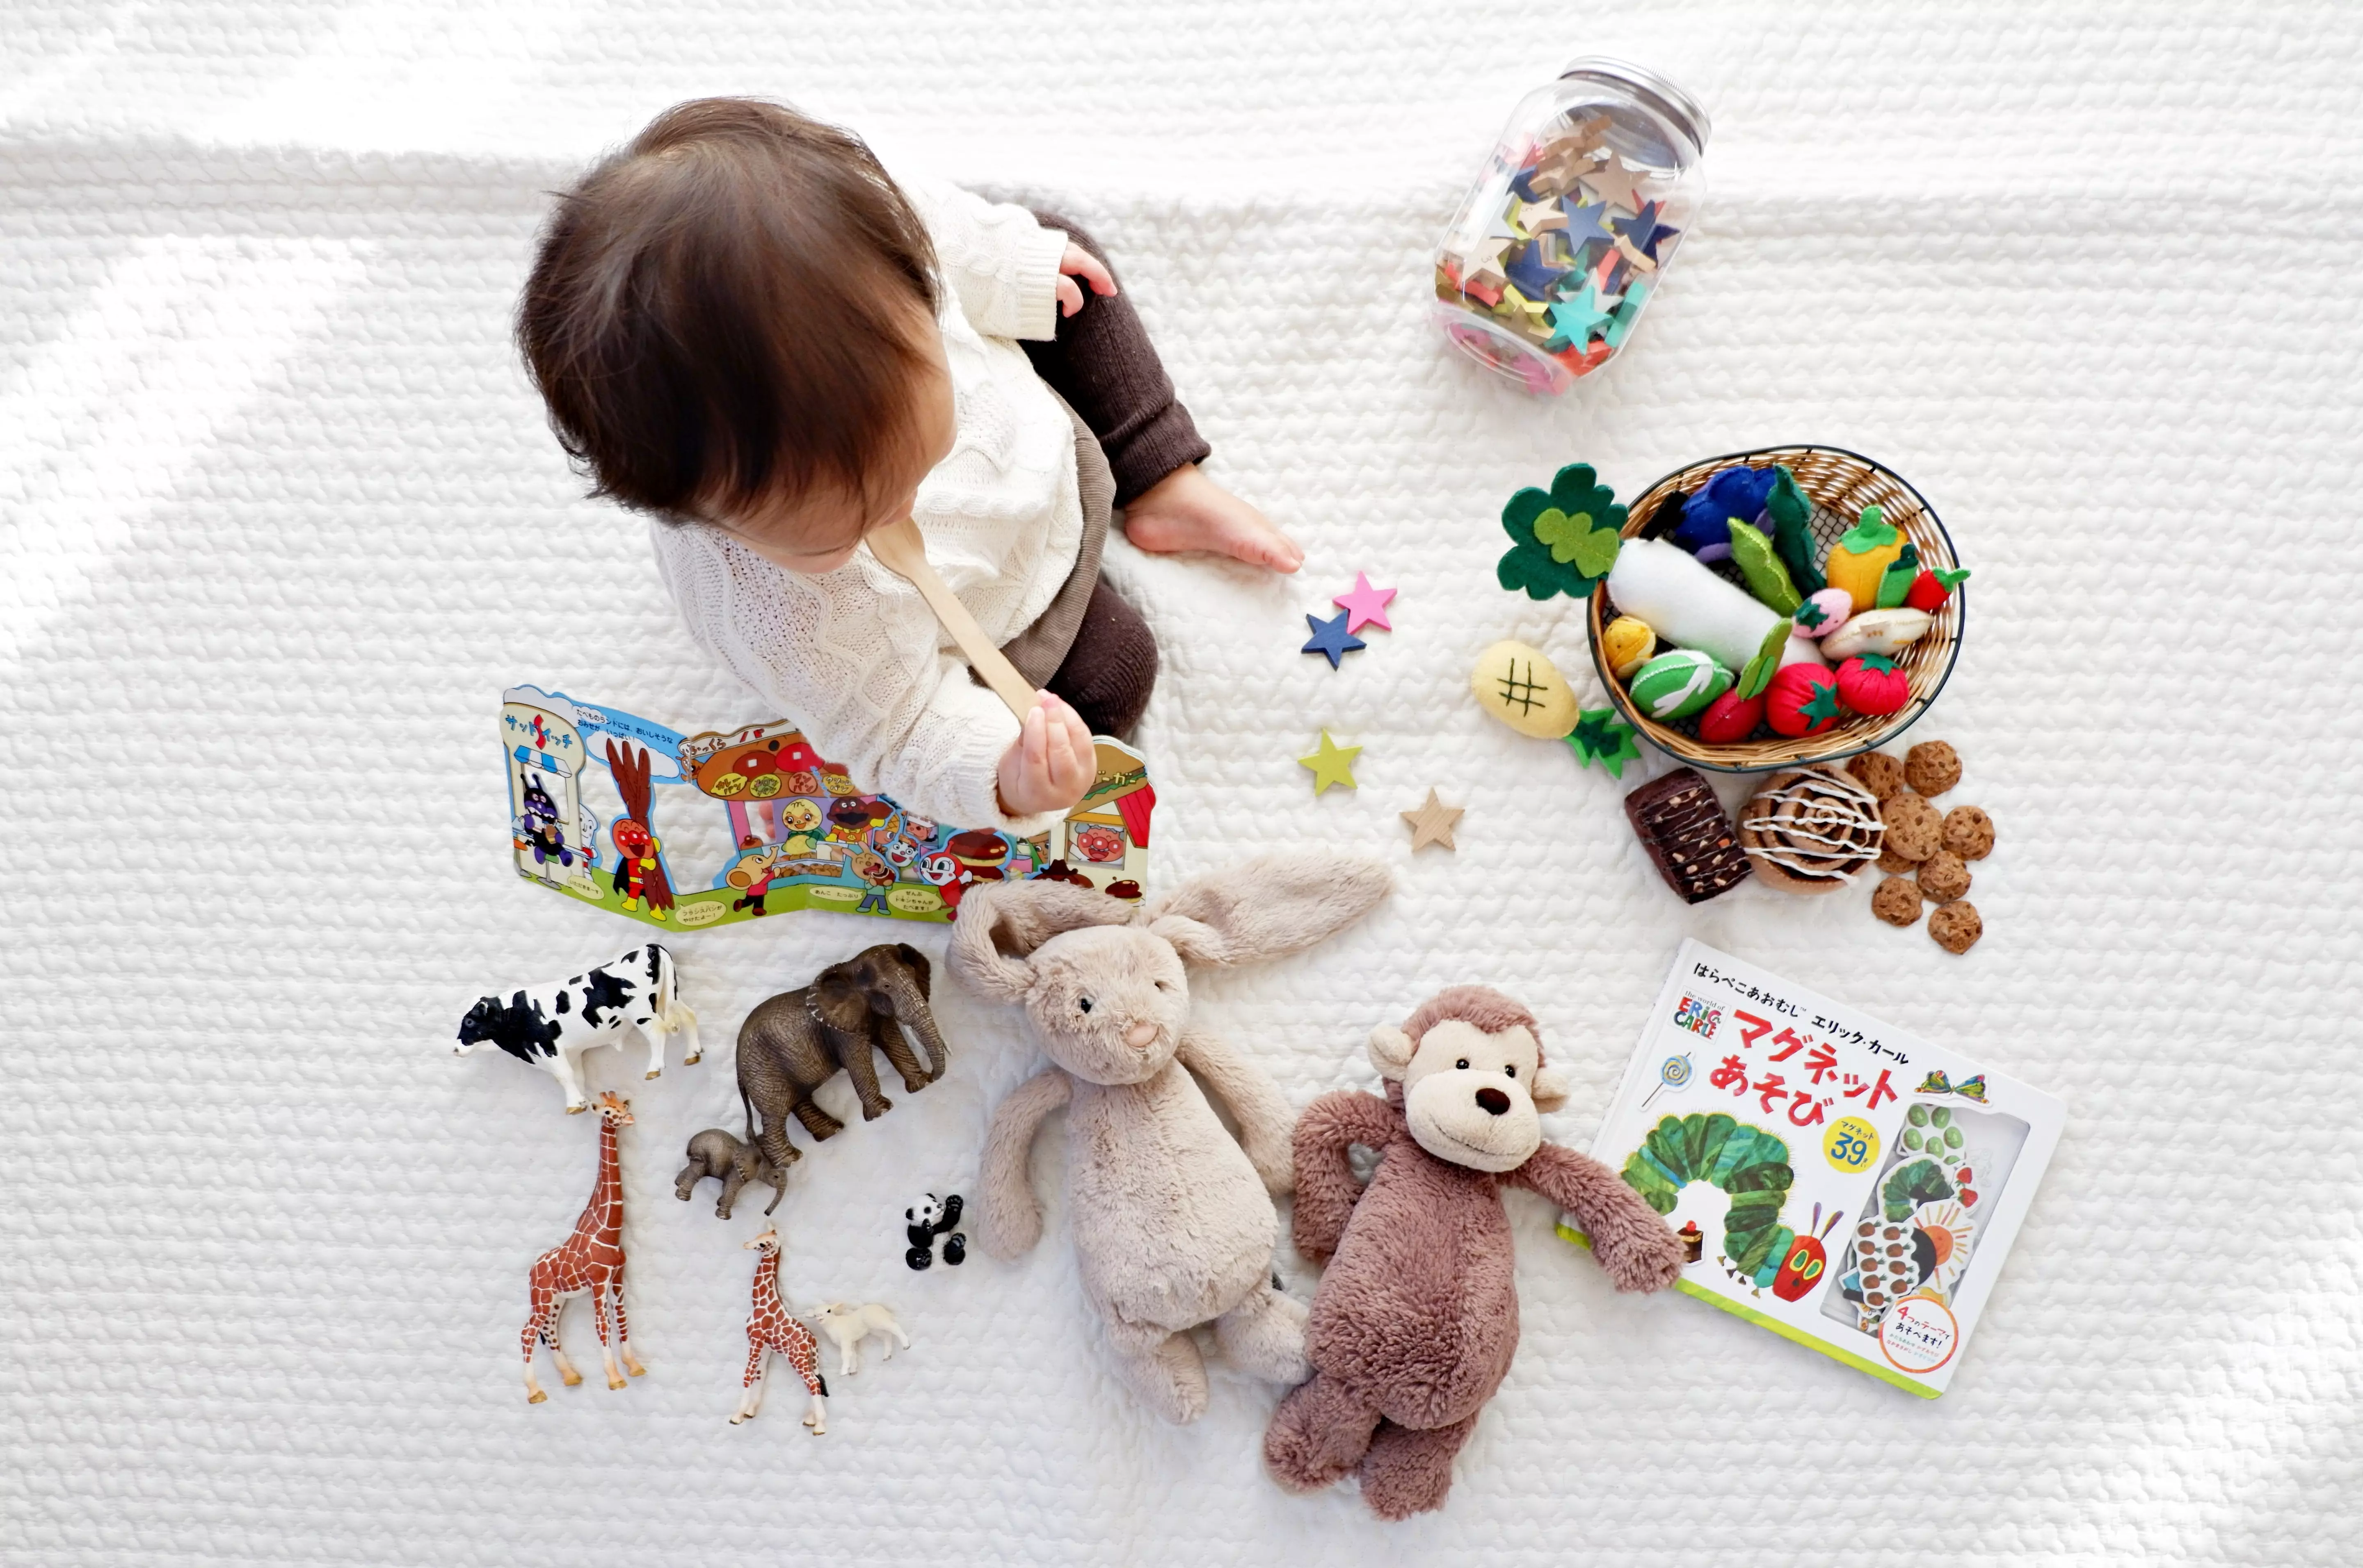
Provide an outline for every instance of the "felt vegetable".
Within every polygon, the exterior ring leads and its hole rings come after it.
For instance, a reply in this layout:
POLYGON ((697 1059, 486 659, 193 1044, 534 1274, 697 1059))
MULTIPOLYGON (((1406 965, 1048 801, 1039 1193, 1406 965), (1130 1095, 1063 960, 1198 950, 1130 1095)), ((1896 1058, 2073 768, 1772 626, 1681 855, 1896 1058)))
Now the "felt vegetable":
POLYGON ((1824 565, 1829 585, 1846 590, 1856 614, 1877 607, 1880 582, 1889 565, 1901 555, 1906 542, 1898 529, 1884 521, 1881 509, 1875 505, 1864 507, 1858 524, 1833 546, 1824 565))
POLYGON ((1752 524, 1764 514, 1766 498, 1778 478, 1776 470, 1759 470, 1740 466, 1720 471, 1683 506, 1681 519, 1670 536, 1673 543, 1703 562, 1723 559, 1733 553, 1727 524, 1734 519, 1752 524))
POLYGON ((1602 655, 1616 680, 1625 680, 1656 652, 1657 639, 1654 630, 1643 621, 1632 616, 1620 616, 1604 627, 1602 633, 1602 655))
POLYGON ((1626 507, 1614 504, 1614 490, 1598 484, 1592 467, 1580 463, 1560 468, 1548 491, 1530 487, 1519 490, 1503 507, 1501 519, 1514 546, 1497 563, 1497 579, 1503 587, 1539 601, 1561 593, 1578 598, 1587 595, 1619 559, 1620 532, 1626 519, 1626 507))
POLYGON ((1894 607, 1903 605, 1914 583, 1922 570, 1917 547, 1907 541, 1895 561, 1887 567, 1880 579, 1878 600, 1879 607, 1894 607))
POLYGON ((1736 688, 1714 698, 1698 717, 1698 737, 1703 742, 1717 745, 1736 743, 1747 740, 1762 722, 1766 704, 1761 696, 1743 697, 1736 688))
POLYGON ((1775 673, 1766 692, 1766 719, 1779 735, 1795 738, 1825 732, 1836 725, 1843 713, 1835 675, 1825 668, 1809 664, 1786 665, 1775 673))
POLYGON ((1839 667, 1836 675, 1839 697, 1847 706, 1863 715, 1884 716, 1897 712, 1908 703, 1910 695, 1908 677, 1885 655, 1872 653, 1848 658, 1839 667))
POLYGON ((1910 607, 1933 615, 1937 611, 1958 585, 1971 574, 1968 569, 1936 569, 1923 568, 1913 583, 1903 603, 1910 607))
POLYGON ((1735 518, 1729 524, 1728 532, 1731 558, 1756 598, 1783 615, 1792 615, 1801 606, 1801 597, 1771 540, 1752 525, 1735 518))
POLYGON ((1909 608, 1868 609, 1854 616, 1836 632, 1823 639, 1819 647, 1825 655, 1841 660, 1866 652, 1893 654, 1925 634, 1934 621, 1927 613, 1909 608))
POLYGON ((1547 655, 1527 644, 1505 639, 1490 646, 1480 657, 1470 673, 1470 691, 1485 711, 1517 732, 1538 739, 1558 739, 1570 732, 1580 712, 1575 695, 1547 655))
POLYGON ((1629 688, 1633 703, 1650 717, 1662 721, 1683 717, 1696 712, 1732 686, 1733 675, 1706 653, 1695 649, 1678 649, 1652 659, 1635 674, 1629 688))
POLYGON ((1614 708, 1585 710, 1564 739, 1581 763, 1587 766, 1597 764, 1612 774, 1620 780, 1624 764, 1639 757, 1634 728, 1620 718, 1614 708))
POLYGON ((1776 622, 1755 655, 1741 670, 1735 683, 1735 689, 1742 698, 1760 697, 1773 674, 1782 664, 1792 662, 1785 655, 1792 640, 1790 622, 1776 622))
POLYGON ((1812 505, 1786 466, 1776 468, 1776 481, 1766 500, 1766 520, 1771 524, 1774 546, 1788 568, 1793 583, 1801 595, 1811 595, 1826 587, 1826 581, 1816 563, 1818 552, 1811 529, 1812 505))
POLYGON ((1853 609, 1851 598, 1844 589, 1825 587, 1814 592, 1802 602, 1793 613, 1796 635, 1808 639, 1821 639, 1837 630, 1851 616, 1853 609))
POLYGON ((1636 537, 1626 541, 1607 578, 1608 592, 1621 613, 1639 617, 1666 643, 1705 651, 1728 670, 1740 670, 1755 658, 1774 627, 1787 627, 1789 620, 1672 544, 1636 537))

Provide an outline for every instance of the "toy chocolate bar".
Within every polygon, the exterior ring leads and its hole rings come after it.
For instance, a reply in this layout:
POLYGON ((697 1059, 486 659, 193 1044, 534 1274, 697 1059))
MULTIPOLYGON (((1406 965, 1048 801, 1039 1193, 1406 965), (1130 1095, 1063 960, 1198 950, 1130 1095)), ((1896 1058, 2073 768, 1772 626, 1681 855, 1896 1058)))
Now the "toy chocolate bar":
POLYGON ((1642 786, 1625 796, 1625 811, 1636 832, 1668 884, 1688 903, 1698 904, 1720 895, 1750 875, 1750 866, 1731 823, 1710 785, 1697 771, 1683 767, 1642 786))

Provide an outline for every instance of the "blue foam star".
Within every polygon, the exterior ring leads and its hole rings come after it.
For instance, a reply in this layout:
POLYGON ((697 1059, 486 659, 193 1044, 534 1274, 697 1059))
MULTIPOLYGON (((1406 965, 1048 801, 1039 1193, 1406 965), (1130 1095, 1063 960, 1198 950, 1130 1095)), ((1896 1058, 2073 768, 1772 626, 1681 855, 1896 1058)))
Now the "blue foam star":
POLYGON ((1605 203, 1580 204, 1575 195, 1571 193, 1559 204, 1570 218, 1566 233, 1570 244, 1580 246, 1587 240, 1612 242, 1614 237, 1607 225, 1611 220, 1611 210, 1605 203))
POLYGON ((1318 653, 1326 657, 1333 670, 1339 667, 1344 653, 1365 649, 1366 641, 1348 632, 1348 612, 1341 610, 1337 616, 1326 621, 1309 613, 1304 617, 1314 635, 1300 650, 1305 653, 1318 653))

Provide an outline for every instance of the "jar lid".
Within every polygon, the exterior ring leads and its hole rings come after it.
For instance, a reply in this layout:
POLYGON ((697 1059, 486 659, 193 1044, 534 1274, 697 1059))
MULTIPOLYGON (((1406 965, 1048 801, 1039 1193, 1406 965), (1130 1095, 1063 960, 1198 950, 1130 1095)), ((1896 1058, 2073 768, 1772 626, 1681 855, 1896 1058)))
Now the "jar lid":
POLYGON ((1662 76, 1640 65, 1607 56, 1584 56, 1570 61, 1561 71, 1559 79, 1584 76, 1613 80, 1638 93, 1673 126, 1703 150, 1711 130, 1708 115, 1689 94, 1662 76))

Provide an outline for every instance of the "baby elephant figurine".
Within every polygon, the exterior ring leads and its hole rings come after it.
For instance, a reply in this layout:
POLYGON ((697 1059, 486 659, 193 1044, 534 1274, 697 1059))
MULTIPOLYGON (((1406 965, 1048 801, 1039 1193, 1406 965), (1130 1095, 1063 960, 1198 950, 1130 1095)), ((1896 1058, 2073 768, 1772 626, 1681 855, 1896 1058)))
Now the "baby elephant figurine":
POLYGON ((707 1129, 693 1136, 686 1148, 688 1162, 676 1179, 676 1196, 689 1202, 699 1181, 714 1178, 724 1184, 716 1211, 718 1218, 729 1219, 738 1195, 749 1183, 760 1182, 772 1187, 774 1195, 763 1213, 772 1214, 784 1192, 784 1178, 759 1149, 722 1129, 707 1129))
POLYGON ((925 955, 906 944, 880 944, 821 972, 808 985, 764 1000, 752 1010, 738 1032, 738 1083, 756 1143, 775 1168, 782 1172, 802 1156, 786 1136, 786 1118, 793 1114, 816 1141, 833 1136, 843 1125, 812 1100, 813 1092, 840 1070, 848 1073, 860 1100, 864 1120, 875 1119, 893 1106, 881 1091, 871 1052, 882 1050, 909 1092, 916 1093, 943 1073, 949 1052, 929 1009, 930 966, 925 955), (907 1026, 933 1058, 925 1062, 904 1038, 907 1026))
POLYGON ((822 1304, 805 1316, 835 1344, 838 1351, 841 1376, 856 1375, 860 1369, 860 1344, 866 1338, 875 1335, 885 1344, 880 1360, 890 1361, 896 1343, 907 1350, 912 1342, 885 1306, 874 1303, 863 1305, 834 1302, 822 1304))
POLYGON ((1145 908, 1098 892, 1047 881, 976 886, 963 900, 950 949, 955 973, 983 994, 1022 1005, 1051 1066, 1003 1101, 989 1130, 974 1216, 984 1250, 1005 1261, 1031 1249, 1042 1234, 1041 1207, 1027 1177, 1028 1149, 1043 1118, 1067 1106, 1069 1208, 1083 1287, 1104 1322, 1121 1375, 1159 1414, 1174 1422, 1194 1421, 1206 1408, 1209 1380, 1192 1329, 1208 1322, 1230 1363, 1263 1381, 1292 1385, 1306 1378, 1305 1307, 1277 1290, 1271 1269, 1280 1227, 1271 1196, 1291 1190, 1290 1110, 1270 1078, 1229 1043, 1190 1027, 1188 964, 1228 965, 1297 951, 1333 934, 1371 909, 1391 887, 1383 863, 1327 853, 1270 857, 1187 884, 1145 908), (1199 1079, 1228 1104, 1242 1132, 1235 1140, 1200 1089, 1199 1079))

